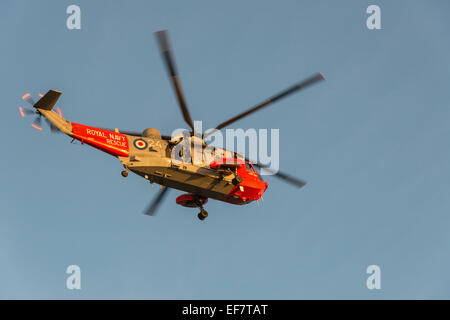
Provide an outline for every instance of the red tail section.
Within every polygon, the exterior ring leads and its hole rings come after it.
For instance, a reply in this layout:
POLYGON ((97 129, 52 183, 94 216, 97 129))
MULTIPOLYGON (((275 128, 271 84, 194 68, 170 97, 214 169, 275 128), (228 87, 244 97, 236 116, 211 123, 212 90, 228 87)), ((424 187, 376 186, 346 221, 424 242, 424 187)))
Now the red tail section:
POLYGON ((83 125, 72 122, 73 137, 98 149, 114 156, 128 157, 129 153, 129 148, 127 136, 123 134, 116 132, 93 127, 83 125))

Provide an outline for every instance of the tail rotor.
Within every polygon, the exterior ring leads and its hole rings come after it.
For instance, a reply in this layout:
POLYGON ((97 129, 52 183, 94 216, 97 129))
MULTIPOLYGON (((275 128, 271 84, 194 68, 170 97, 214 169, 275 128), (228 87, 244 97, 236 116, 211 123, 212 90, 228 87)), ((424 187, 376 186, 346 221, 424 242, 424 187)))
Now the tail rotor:
MULTIPOLYGON (((39 111, 34 109, 25 108, 19 105, 18 110, 21 117, 25 117, 31 115, 35 115, 35 118, 31 125, 32 128, 40 132, 42 131, 42 115, 39 111)), ((28 103, 33 107, 36 103, 32 97, 30 93, 24 93, 21 98, 28 103)), ((49 125, 51 132, 56 133, 61 131, 46 118, 44 118, 46 123, 49 125)), ((59 108, 55 108, 55 112, 60 116, 63 117, 62 109, 58 107, 59 108)), ((41 93, 39 93, 39 98, 42 98, 44 95, 41 93)))

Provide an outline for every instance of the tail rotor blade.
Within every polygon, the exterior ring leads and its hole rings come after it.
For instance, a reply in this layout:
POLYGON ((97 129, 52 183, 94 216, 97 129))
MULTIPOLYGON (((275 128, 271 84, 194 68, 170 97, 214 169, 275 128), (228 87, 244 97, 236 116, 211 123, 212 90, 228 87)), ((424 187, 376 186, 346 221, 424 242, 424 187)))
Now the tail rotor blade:
POLYGON ((40 132, 42 131, 41 117, 37 117, 31 125, 32 128, 40 132))
POLYGON ((54 110, 59 116, 63 118, 63 112, 61 108, 59 107, 55 108, 54 110))
POLYGON ((27 92, 22 95, 22 99, 27 102, 31 105, 33 106, 35 103, 35 102, 32 97, 31 94, 27 92))
POLYGON ((159 193, 155 199, 151 202, 144 212, 144 214, 151 216, 154 216, 156 213, 157 209, 163 200, 168 191, 168 187, 164 187, 159 193))
POLYGON ((24 108, 20 106, 18 108, 19 113, 21 117, 24 117, 28 115, 35 114, 35 111, 27 108, 24 108))

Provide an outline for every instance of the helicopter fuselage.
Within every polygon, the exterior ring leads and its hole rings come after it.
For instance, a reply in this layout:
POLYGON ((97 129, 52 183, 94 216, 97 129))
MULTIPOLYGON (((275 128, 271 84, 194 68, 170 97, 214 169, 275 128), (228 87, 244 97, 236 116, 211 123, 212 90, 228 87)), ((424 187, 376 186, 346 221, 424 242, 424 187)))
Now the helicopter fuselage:
POLYGON ((52 110, 38 110, 46 117, 60 130, 73 138, 118 158, 127 172, 131 171, 153 183, 187 192, 205 198, 209 198, 234 204, 242 205, 260 199, 267 188, 267 183, 261 180, 258 174, 248 162, 242 161, 236 163, 232 166, 220 165, 211 166, 211 163, 203 162, 199 164, 175 161, 172 155, 172 149, 177 145, 166 140, 156 137, 134 136, 121 133, 116 129, 112 131, 71 122, 63 118, 52 110), (240 179, 238 184, 234 180, 238 175, 240 179))
MULTIPOLYGON (((22 99, 30 103, 35 109, 29 111, 19 105, 19 114, 23 117, 32 113, 38 116, 32 124, 35 129, 41 131, 41 115, 50 121, 51 132, 59 130, 85 144, 90 145, 119 159, 123 166, 122 176, 127 177, 131 171, 153 183, 163 185, 162 190, 146 210, 145 214, 154 215, 158 206, 166 195, 169 187, 187 192, 176 199, 177 204, 187 207, 200 207, 199 219, 203 220, 209 215, 203 207, 209 198, 240 205, 260 199, 267 188, 268 184, 262 180, 252 164, 240 155, 224 150, 209 153, 208 145, 204 141, 212 132, 199 136, 193 121, 184 95, 172 52, 167 30, 161 30, 155 33, 163 60, 182 115, 185 122, 189 127, 189 136, 183 134, 183 138, 162 136, 157 129, 147 128, 141 133, 121 132, 117 129, 105 129, 88 126, 71 122, 63 118, 62 113, 52 110, 61 95, 60 91, 50 90, 35 103, 29 93, 22 94, 22 99), (196 157, 199 149, 198 139, 200 139, 201 161, 196 157), (182 147, 182 152, 177 147, 182 147)), ((225 121, 215 126, 213 132, 217 131, 274 103, 325 79, 322 73, 316 73, 225 121)), ((261 169, 269 169, 269 173, 299 188, 305 185, 305 181, 275 170, 271 170, 266 165, 256 162, 255 166, 261 169)))

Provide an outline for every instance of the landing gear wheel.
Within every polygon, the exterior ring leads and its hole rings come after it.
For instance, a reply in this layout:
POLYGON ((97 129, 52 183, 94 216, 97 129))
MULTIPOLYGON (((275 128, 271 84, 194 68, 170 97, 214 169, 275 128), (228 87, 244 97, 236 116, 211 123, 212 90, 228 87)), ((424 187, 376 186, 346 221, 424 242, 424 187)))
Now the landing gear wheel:
POLYGON ((123 177, 127 177, 128 175, 128 171, 124 170, 121 172, 121 174, 123 177))
POLYGON ((203 221, 205 219, 202 215, 201 213, 197 213, 199 214, 197 215, 199 220, 203 221))
POLYGON ((202 208, 200 212, 199 214, 198 212, 198 218, 203 221, 205 219, 208 217, 208 212, 202 208))

